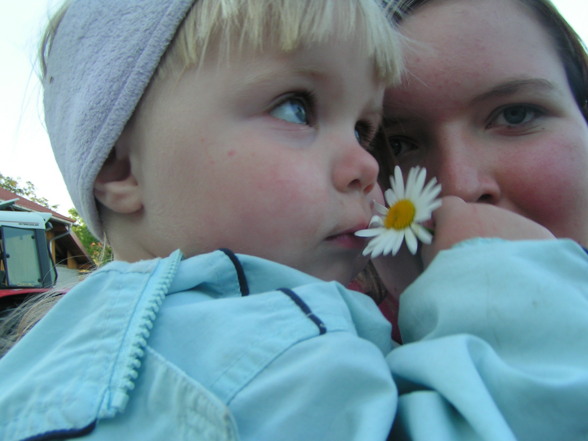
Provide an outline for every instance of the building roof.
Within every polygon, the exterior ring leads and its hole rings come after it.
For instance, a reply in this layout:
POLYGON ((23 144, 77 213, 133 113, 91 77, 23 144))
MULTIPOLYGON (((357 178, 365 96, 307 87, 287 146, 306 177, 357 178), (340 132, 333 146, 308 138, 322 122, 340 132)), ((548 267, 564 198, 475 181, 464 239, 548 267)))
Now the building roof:
POLYGON ((68 217, 19 195, 0 187, 0 203, 16 199, 15 203, 10 206, 10 210, 21 211, 32 211, 50 213, 52 218, 50 220, 53 227, 52 231, 55 237, 56 251, 54 258, 57 264, 61 264, 68 258, 74 258, 80 268, 89 268, 94 266, 94 263, 79 239, 70 227, 76 223, 75 219, 68 217))
POLYGON ((0 188, 0 202, 16 199, 19 200, 14 204, 14 208, 25 211, 31 211, 46 212, 51 213, 53 220, 58 221, 69 224, 74 224, 75 220, 59 213, 49 208, 29 200, 23 197, 1 187, 0 188))

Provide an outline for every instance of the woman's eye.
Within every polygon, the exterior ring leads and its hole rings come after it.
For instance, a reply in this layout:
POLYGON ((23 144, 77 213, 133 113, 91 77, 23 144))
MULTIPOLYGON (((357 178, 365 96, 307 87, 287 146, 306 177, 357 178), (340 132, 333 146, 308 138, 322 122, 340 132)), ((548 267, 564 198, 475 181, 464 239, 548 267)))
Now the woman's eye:
POLYGON ((305 125, 309 124, 309 113, 307 100, 302 97, 296 96, 291 96, 284 100, 270 111, 269 113, 274 117, 291 123, 305 125))
POLYGON ((516 105, 503 108, 491 122, 490 126, 509 126, 509 127, 522 125, 534 120, 539 115, 539 111, 527 105, 516 105))
POLYGON ((397 158, 399 158, 408 153, 416 149, 416 147, 414 143, 402 138, 392 136, 388 136, 388 143, 393 155, 397 158))

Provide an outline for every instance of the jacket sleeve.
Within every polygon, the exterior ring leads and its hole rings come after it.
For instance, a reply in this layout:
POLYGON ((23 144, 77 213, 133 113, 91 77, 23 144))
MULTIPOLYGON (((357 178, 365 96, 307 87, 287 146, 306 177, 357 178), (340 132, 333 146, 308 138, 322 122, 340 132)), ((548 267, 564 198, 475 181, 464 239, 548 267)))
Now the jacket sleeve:
POLYGON ((386 439, 391 427, 397 395, 383 356, 375 347, 349 334, 335 332, 301 342, 281 355, 246 388, 237 395, 229 407, 234 411, 242 440, 291 440, 374 441, 386 439))
POLYGON ((467 241, 439 254, 428 269, 400 297, 400 328, 405 344, 390 353, 388 362, 399 390, 399 406, 393 432, 393 439, 432 440, 588 440, 588 259, 587 252, 575 243, 567 240, 510 242, 490 239, 467 241))
MULTIPOLYGON (((288 343, 282 351, 274 351, 275 357, 244 387, 230 401, 229 406, 235 416, 242 440, 275 440, 368 441, 385 440, 391 428, 397 400, 397 392, 384 357, 390 349, 390 327, 371 300, 351 297, 342 304, 339 295, 328 296, 331 286, 320 284, 301 287, 295 290, 300 302, 305 302, 306 316, 299 311, 286 311, 287 307, 279 308, 283 314, 293 315, 291 319, 271 320, 263 321, 263 332, 274 335, 282 334, 289 337, 280 339, 288 343), (324 324, 324 333, 315 325, 319 321, 324 324), (308 320, 311 315, 317 320, 308 320)), ((259 350, 263 345, 256 345, 259 350)))

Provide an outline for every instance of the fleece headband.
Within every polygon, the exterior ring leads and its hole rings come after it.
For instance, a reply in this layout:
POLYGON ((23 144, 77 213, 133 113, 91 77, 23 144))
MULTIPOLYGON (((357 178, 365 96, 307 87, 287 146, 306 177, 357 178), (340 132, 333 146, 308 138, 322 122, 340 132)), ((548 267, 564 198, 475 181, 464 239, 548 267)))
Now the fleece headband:
POLYGON ((182 20, 196 0, 73 0, 58 28, 47 61, 47 72, 44 82, 45 121, 55 156, 73 202, 79 213, 95 236, 102 239, 103 231, 93 192, 94 182, 98 173, 134 111, 160 61, 182 20))

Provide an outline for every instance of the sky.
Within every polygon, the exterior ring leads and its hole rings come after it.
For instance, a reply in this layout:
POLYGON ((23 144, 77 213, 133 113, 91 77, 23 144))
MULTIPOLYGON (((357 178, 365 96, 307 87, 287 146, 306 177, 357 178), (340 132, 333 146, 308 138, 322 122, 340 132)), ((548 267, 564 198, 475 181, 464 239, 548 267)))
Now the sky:
MULTIPOLYGON (((73 205, 54 159, 43 123, 41 89, 36 73, 36 46, 47 18, 60 4, 62 0, 0 0, 0 58, 2 65, 0 71, 0 174, 18 179, 23 184, 29 181, 35 185, 38 196, 47 198, 51 204, 59 205, 58 212, 65 214, 73 205)), ((552 0, 584 40, 588 42, 588 0, 552 0)))

